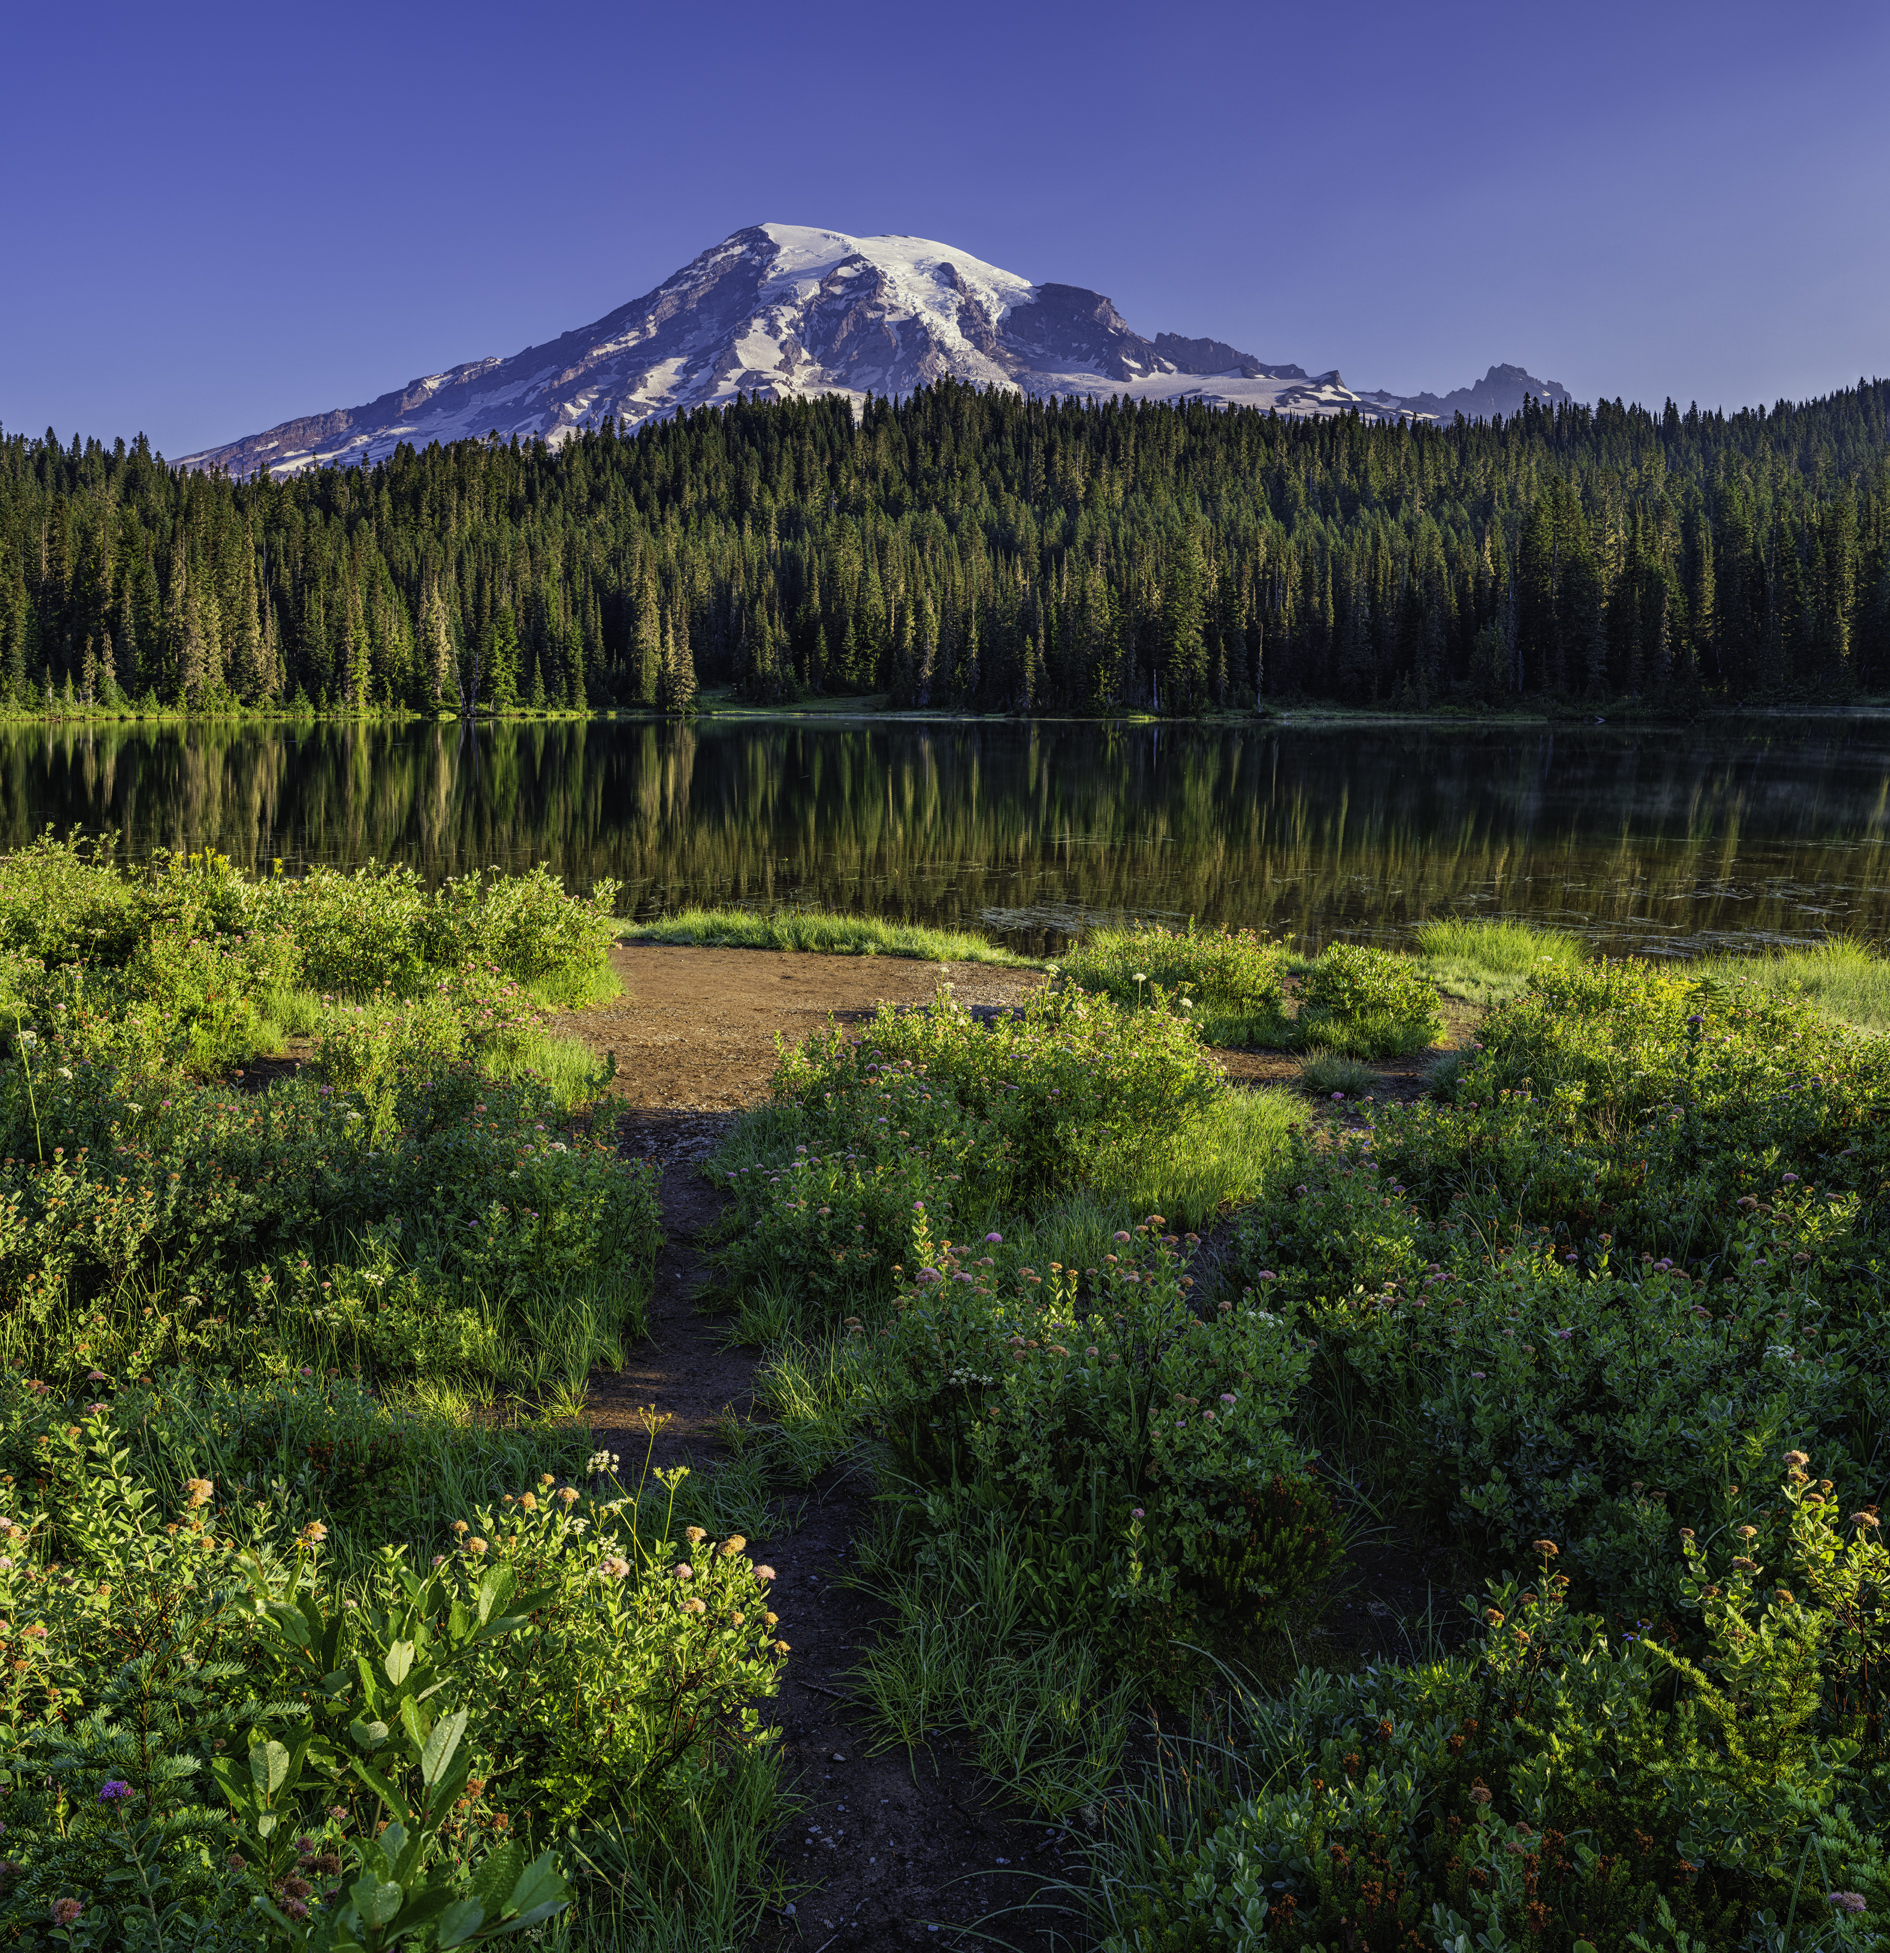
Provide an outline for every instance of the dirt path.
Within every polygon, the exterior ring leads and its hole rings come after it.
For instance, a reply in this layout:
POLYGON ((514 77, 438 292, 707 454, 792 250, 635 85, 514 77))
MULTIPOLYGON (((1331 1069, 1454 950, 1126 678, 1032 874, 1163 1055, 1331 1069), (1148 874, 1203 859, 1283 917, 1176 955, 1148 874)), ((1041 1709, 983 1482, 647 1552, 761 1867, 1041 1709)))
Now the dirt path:
MULTIPOLYGON (((665 1242, 657 1263, 649 1343, 633 1352, 621 1377, 594 1376, 589 1401, 597 1443, 621 1454, 626 1473, 646 1452, 645 1406, 667 1418, 654 1444, 655 1463, 712 1467, 721 1415, 749 1410, 755 1355, 721 1347, 726 1322, 699 1313, 699 1299, 714 1283, 705 1243, 724 1201, 698 1168, 739 1109, 761 1100, 776 1059, 775 1036, 798 1042, 832 1017, 865 1018, 881 999, 906 1005, 930 1001, 942 974, 967 1004, 1019 1003, 1040 980, 1033 972, 892 960, 637 945, 613 955, 629 996, 607 1010, 584 1013, 571 1027, 618 1056, 624 1150, 662 1163, 665 1242)), ((797 1819, 777 1836, 777 1856, 794 1886, 791 1911, 771 1917, 759 1944, 814 1953, 864 1953, 910 1946, 1047 1948, 1046 1919, 991 1922, 976 1939, 952 1930, 1019 1902, 1062 1866, 1056 1831, 989 1806, 989 1781, 940 1745, 909 1759, 903 1752, 869 1757, 849 1673, 874 1629, 875 1605, 847 1584, 856 1529, 865 1522, 865 1486, 835 1471, 796 1501, 798 1524, 750 1547, 777 1571, 774 1602, 793 1652, 777 1710, 797 1819)))
MULTIPOLYGON (((802 1818, 777 1834, 777 1858, 793 1882, 792 1910, 770 1918, 758 1945, 807 1953, 868 1953, 904 1947, 1008 1947, 1029 1953, 1071 1943, 1069 1916, 1019 1910, 1039 1888, 1078 1866, 1069 1834, 993 1804, 990 1782, 941 1742, 916 1754, 867 1755, 865 1718, 852 1704, 851 1670, 876 1625, 876 1606, 849 1585, 856 1531, 867 1523, 866 1486, 838 1470, 812 1488, 792 1527, 750 1547, 777 1571, 775 1605, 792 1652, 778 1706, 790 1789, 802 1818)), ((640 945, 612 953, 628 994, 620 1003, 576 1017, 570 1027, 618 1057, 624 1150, 662 1163, 665 1243, 658 1259, 649 1343, 633 1352, 621 1377, 593 1376, 589 1404, 598 1443, 621 1454, 626 1473, 645 1455, 647 1406, 667 1419, 654 1445, 655 1463, 712 1467, 721 1416, 751 1407, 754 1354, 721 1347, 727 1324, 698 1310, 713 1281, 706 1243, 724 1200, 698 1169, 738 1112, 764 1098, 779 1038, 796 1043, 834 1019, 860 1022, 881 1002, 928 1003, 942 976, 967 1005, 1016 1005, 1043 980, 1035 972, 898 960, 640 945)), ((1424 1610, 1427 1572, 1416 1555, 1371 1553, 1369 1574, 1335 1606, 1325 1632, 1338 1649, 1381 1645, 1393 1620, 1424 1610)), ((1292 1083, 1299 1062, 1275 1053, 1218 1053, 1233 1083, 1292 1083)), ((1383 1067, 1386 1097, 1416 1093, 1416 1064, 1383 1067)))

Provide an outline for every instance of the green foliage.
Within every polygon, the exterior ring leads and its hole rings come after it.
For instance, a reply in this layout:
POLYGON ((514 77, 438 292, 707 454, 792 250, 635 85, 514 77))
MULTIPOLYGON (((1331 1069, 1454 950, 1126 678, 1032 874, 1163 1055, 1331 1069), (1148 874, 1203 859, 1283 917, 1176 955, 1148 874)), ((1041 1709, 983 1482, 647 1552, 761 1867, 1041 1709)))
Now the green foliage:
POLYGON ((1199 930, 1191 924, 1184 933, 1157 928, 1091 930, 1062 959, 1061 969, 1066 981, 1133 1006, 1158 1007, 1168 998, 1194 1013, 1197 1029, 1206 1043, 1225 1045, 1277 1042, 1284 1038, 1285 950, 1256 931, 1199 930))
POLYGON ((1404 1054, 1424 1048, 1441 1037, 1443 1025, 1434 988, 1406 959, 1361 945, 1337 942, 1326 949, 1300 979, 1295 1029, 1300 1041, 1340 1054, 1363 1058, 1404 1054))
POLYGON ((402 1545, 357 1553, 358 1575, 337 1576, 324 1523, 291 1524, 280 1508, 201 1474, 171 1479, 142 1427, 161 1406, 48 1407, 16 1388, 0 1436, 35 1459, 35 1477, 0 1479, 0 1597, 11 1664, 0 1707, 8 1871, 0 1928, 30 1937, 60 1897, 76 1902, 89 1944, 148 1944, 184 1919, 244 1943, 291 1947, 467 1945, 541 1924, 570 1897, 556 1854, 596 1823, 618 1842, 634 1831, 637 1874, 654 1889, 697 1863, 694 1830, 714 1812, 731 1764, 767 1753, 758 1707, 773 1691, 782 1654, 767 1606, 768 1569, 752 1566, 741 1539, 672 1534, 667 1498, 623 1498, 544 1475, 441 1528, 448 1550, 421 1574, 402 1545))
POLYGON ((1331 1432, 1407 1511, 1452 1519, 1466 1542, 1499 1557, 1539 1534, 1558 1538, 1585 1591, 1624 1616, 1660 1618, 1679 1605, 1669 1549, 1675 1523, 1709 1533, 1765 1519, 1764 1462, 1791 1446, 1829 1458, 1842 1495, 1865 1499, 1882 1489, 1881 1433, 1890 1397, 1879 1328, 1886 1050, 1805 1014, 1632 964, 1537 971, 1525 995, 1487 1018, 1482 1042, 1450 1083, 1451 1103, 1377 1107, 1371 1130, 1320 1148, 1300 1136, 1287 1172, 1244 1219, 1234 1263, 1319 1339, 1315 1384, 1331 1432))
POLYGON ((0 1033, 0 1341, 12 1362, 63 1374, 104 1367, 133 1376, 174 1360, 256 1377, 307 1364, 436 1374, 456 1369, 537 1382, 615 1356, 639 1320, 657 1233, 654 1171, 618 1159, 604 1134, 571 1127, 570 1112, 600 1095, 610 1069, 549 1041, 522 984, 600 965, 608 937, 607 898, 572 904, 540 873, 512 891, 466 879, 428 896, 410 875, 382 872, 249 882, 218 856, 166 857, 131 875, 78 845, 46 841, 0 863, 0 926, 10 932, 16 1013, 0 1033), (255 1087, 238 1069, 278 1041, 283 999, 311 958, 355 988, 299 1014, 311 1038, 306 1062, 255 1087))
POLYGON ((883 1006, 866 1036, 836 1030, 783 1055, 772 1086, 781 1135, 795 1135, 794 1151, 735 1167, 739 1137, 717 1157, 735 1198, 726 1227, 723 1262, 740 1288, 760 1282, 796 1296, 830 1324, 848 1303, 887 1287, 892 1269, 909 1255, 918 1216, 982 1215, 1034 1205, 1099 1175, 1132 1175, 1218 1103, 1223 1090, 1186 1022, 1166 1012, 1126 1010, 1075 991, 1035 996, 1020 1018, 983 1027, 943 989, 927 1012, 902 1014, 883 1006))
POLYGON ((1890 960, 1870 945, 1851 938, 1837 938, 1807 949, 1787 949, 1760 956, 1720 956, 1697 959, 1687 967, 1695 980, 1742 984, 1768 998, 1804 1003, 1867 1033, 1890 1033, 1890 960))
POLYGON ((1039 968, 1035 959, 1013 955, 981 935, 894 922, 880 917, 842 915, 816 910, 793 909, 758 911, 742 909, 691 908, 619 929, 623 941, 852 955, 883 955, 944 963, 964 962, 1039 968))
POLYGON ((1418 925, 1412 933, 1420 954, 1434 963, 1462 965, 1491 976, 1527 974, 1543 961, 1569 965, 1581 962, 1587 952, 1580 938, 1567 931, 1533 925, 1509 918, 1452 917, 1436 918, 1418 925))
POLYGON ((1750 1555, 1686 1540, 1686 1590, 1698 1608, 1704 1657, 1697 1663, 1637 1629, 1617 1634, 1570 1609, 1553 1542, 1540 1543, 1536 1577, 1491 1582, 1474 1652, 1410 1667, 1376 1667, 1351 1678, 1305 1670, 1280 1698, 1238 1697, 1224 1724, 1111 1811, 1091 1904, 1100 1944, 1113 1953, 1327 1946, 1519 1949, 1880 1947, 1890 1888, 1881 1724, 1864 1746, 1856 1735, 1857 1675, 1884 1647, 1886 1558, 1873 1525, 1839 1521, 1794 1457, 1784 1496, 1793 1520, 1769 1594, 1750 1555), (1867 1626, 1837 1655, 1845 1612, 1867 1626))
POLYGON ((1314 1050, 1307 1054, 1300 1065, 1300 1085, 1305 1092, 1316 1098, 1362 1099, 1373 1094, 1379 1082, 1378 1075, 1360 1059, 1326 1050, 1314 1050))
MULTIPOLYGON (((1211 1309, 1192 1307, 1185 1244, 1155 1217, 1118 1235, 1098 1268, 1035 1270, 993 1238, 982 1253, 956 1249, 919 1228, 912 1252, 923 1261, 870 1346, 879 1372, 873 1387, 883 1430, 901 1474, 921 1491, 970 1492, 976 1510, 1049 1541, 1080 1541, 1086 1618, 1100 1631, 1118 1610, 1159 1612, 1172 1626, 1202 1614, 1214 1625, 1274 1622, 1330 1569, 1336 1548, 1326 1494, 1309 1480, 1288 1421, 1308 1357, 1281 1319, 1247 1298, 1211 1309)), ((926 1532, 950 1531, 950 1499, 932 1505, 926 1532)))

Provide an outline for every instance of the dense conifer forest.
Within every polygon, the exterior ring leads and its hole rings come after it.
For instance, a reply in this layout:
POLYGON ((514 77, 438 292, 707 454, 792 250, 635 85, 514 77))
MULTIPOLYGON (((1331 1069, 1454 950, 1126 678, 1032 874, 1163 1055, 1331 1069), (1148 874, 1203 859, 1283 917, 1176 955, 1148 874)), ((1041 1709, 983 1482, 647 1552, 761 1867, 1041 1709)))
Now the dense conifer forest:
POLYGON ((284 706, 348 710, 689 707, 699 684, 728 684, 758 703, 816 694, 885 694, 901 705, 1011 710, 1251 710, 1258 700, 1315 698, 1384 706, 1640 699, 1657 706, 1842 698, 1890 687, 1890 382, 1865 382, 1821 401, 1725 414, 1600 403, 1445 427, 1300 420, 1196 406, 1041 401, 949 383, 855 412, 838 398, 738 404, 620 433, 609 423, 562 446, 468 442, 273 482, 176 471, 138 443, 0 439, 0 692, 15 711, 137 704, 204 710, 284 706))

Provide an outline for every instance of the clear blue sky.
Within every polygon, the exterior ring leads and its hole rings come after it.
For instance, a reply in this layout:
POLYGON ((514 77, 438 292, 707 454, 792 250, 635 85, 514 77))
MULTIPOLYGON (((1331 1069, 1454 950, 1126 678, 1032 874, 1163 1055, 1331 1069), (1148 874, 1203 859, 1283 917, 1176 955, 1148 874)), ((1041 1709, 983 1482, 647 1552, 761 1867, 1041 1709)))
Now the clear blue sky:
POLYGON ((1890 370, 1890 6, 1593 0, 1584 4, 1094 5, 585 5, 28 6, 4 13, 0 421, 8 431, 148 435, 172 455, 375 394, 471 356, 514 353, 635 297, 735 227, 770 220, 939 237, 1022 274, 1101 289, 1138 330, 1208 334, 1369 387, 1446 390, 1510 359, 1578 394, 1733 405, 1823 391, 1890 370))

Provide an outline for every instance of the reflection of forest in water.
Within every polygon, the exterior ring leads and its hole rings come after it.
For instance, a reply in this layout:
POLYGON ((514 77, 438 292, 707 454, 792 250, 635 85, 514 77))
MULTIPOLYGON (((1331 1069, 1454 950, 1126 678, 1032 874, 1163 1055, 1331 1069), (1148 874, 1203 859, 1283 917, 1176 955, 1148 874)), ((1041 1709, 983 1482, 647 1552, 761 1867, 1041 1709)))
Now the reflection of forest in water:
POLYGON ((818 905, 934 922, 986 921, 1020 944, 1045 942, 1082 917, 1121 913, 1329 934, 1396 934, 1408 921, 1445 910, 1526 913, 1574 925, 1616 951, 1762 934, 1796 939, 1839 930, 1890 938, 1890 722, 1822 720, 1709 730, 1388 725, 1350 728, 758 722, 447 725, 219 725, 0 729, 1 843, 15 846, 46 826, 118 830, 133 853, 213 845, 242 863, 410 859, 430 875, 544 860, 577 882, 617 877, 626 913, 648 914, 690 902, 818 905))

